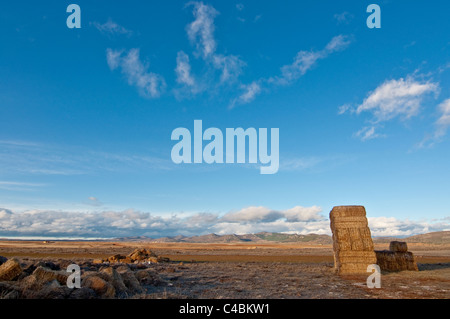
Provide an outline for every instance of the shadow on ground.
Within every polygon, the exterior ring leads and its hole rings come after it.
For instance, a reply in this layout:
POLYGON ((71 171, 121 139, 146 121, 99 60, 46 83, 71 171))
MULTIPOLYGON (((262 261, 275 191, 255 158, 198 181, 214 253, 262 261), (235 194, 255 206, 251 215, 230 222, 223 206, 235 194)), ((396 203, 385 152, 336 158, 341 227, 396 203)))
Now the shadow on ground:
POLYGON ((450 263, 443 263, 425 264, 421 264, 419 263, 417 264, 419 271, 423 271, 438 270, 443 269, 450 268, 450 263))

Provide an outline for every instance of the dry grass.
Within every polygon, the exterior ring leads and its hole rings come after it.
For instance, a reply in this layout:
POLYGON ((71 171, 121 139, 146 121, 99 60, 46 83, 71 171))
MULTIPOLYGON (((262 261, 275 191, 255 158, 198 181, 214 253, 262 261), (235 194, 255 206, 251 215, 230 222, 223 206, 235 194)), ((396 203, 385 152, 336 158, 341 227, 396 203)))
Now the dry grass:
MULTIPOLYGON (((136 248, 148 248, 160 256, 168 257, 172 260, 181 261, 189 261, 193 259, 199 261, 248 261, 313 262, 333 262, 333 252, 332 245, 311 245, 302 243, 246 244, 208 244, 186 243, 165 243, 105 242, 81 242, 77 241, 69 242, 55 242, 48 244, 32 241, 0 241, 0 256, 11 257, 57 259, 90 259, 105 258, 115 254, 128 254, 136 248)), ((450 245, 439 245, 414 243, 409 245, 409 250, 414 253, 418 263, 437 263, 450 262, 450 245)), ((388 250, 389 244, 375 244, 375 250, 388 250)))
MULTIPOLYGON (((369 289, 365 286, 367 274, 359 276, 336 276, 333 271, 333 252, 332 245, 311 245, 302 243, 270 244, 241 243, 237 244, 154 243, 118 242, 56 242, 52 243, 12 241, 2 241, 0 245, 0 255, 8 257, 16 256, 25 259, 65 259, 70 260, 104 258, 116 254, 128 254, 136 248, 148 248, 160 256, 169 257, 173 262, 152 265, 154 271, 164 280, 164 284, 148 287, 148 292, 140 298, 336 298, 450 298, 450 245, 408 244, 409 251, 413 251, 420 271, 406 271, 391 273, 382 272, 382 289, 369 289)), ((388 244, 375 244, 375 249, 389 249, 388 244)))

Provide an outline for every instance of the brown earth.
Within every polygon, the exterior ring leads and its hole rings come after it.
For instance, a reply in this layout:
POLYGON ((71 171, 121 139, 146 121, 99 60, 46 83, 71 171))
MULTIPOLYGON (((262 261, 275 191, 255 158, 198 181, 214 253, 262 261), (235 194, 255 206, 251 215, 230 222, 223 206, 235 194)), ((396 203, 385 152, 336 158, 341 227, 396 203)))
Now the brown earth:
MULTIPOLYGON (((225 244, 118 242, 61 241, 53 242, 21 241, 0 241, 0 255, 8 258, 15 257, 23 261, 45 260, 50 261, 68 260, 78 263, 100 259, 117 254, 127 255, 136 248, 148 248, 159 256, 170 258, 171 262, 147 265, 148 269, 159 275, 158 285, 149 284, 144 286, 145 292, 133 298, 277 298, 422 298, 450 298, 450 244, 436 244, 408 243, 408 250, 414 252, 420 271, 405 271, 394 273, 382 272, 380 289, 369 289, 366 285, 367 275, 355 276, 339 276, 334 274, 332 246, 300 243, 229 243, 225 244)), ((375 244, 375 250, 389 249, 389 244, 375 244)))

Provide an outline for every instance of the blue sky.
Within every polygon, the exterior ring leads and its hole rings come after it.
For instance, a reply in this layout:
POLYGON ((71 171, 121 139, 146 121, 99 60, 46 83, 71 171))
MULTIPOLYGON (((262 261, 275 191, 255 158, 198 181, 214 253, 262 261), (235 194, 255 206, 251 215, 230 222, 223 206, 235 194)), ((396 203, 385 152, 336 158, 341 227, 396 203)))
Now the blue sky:
POLYGON ((221 1, 199 2, 173 1, 76 1, 81 9, 81 29, 69 29, 66 25, 68 2, 16 2, 4 4, 0 14, 0 210, 0 236, 108 237, 138 235, 155 237, 164 235, 269 231, 330 233, 327 213, 336 205, 365 205, 373 235, 405 235, 449 229, 450 153, 450 26, 447 1, 378 1, 381 11, 381 29, 369 29, 366 24, 368 1, 285 1, 282 6, 266 1, 221 1), (176 127, 185 127, 193 131, 194 120, 203 120, 203 128, 280 128, 280 168, 275 175, 261 175, 257 164, 173 164, 170 155, 174 143, 169 137, 176 127))

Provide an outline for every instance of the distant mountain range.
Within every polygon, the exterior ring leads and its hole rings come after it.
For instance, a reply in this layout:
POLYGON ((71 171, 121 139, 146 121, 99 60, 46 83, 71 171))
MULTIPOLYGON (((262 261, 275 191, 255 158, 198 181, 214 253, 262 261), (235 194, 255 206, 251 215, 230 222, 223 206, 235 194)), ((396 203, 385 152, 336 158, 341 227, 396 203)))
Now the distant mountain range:
POLYGON ((400 241, 404 241, 408 243, 417 243, 440 244, 450 244, 450 231, 440 231, 438 232, 433 232, 417 235, 412 236, 404 238, 392 237, 374 237, 374 243, 388 243, 395 240, 400 241))
POLYGON ((330 236, 326 235, 310 234, 304 235, 267 232, 258 232, 260 233, 239 235, 233 234, 223 235, 211 234, 189 237, 181 235, 170 237, 152 238, 143 236, 125 237, 113 239, 119 241, 144 241, 156 243, 180 243, 184 242, 189 243, 218 243, 257 242, 261 243, 266 242, 310 242, 318 244, 331 244, 332 240, 330 236))
MULTIPOLYGON (((172 237, 153 238, 142 236, 116 238, 113 240, 120 241, 130 242, 137 241, 141 241, 157 243, 240 243, 250 242, 259 243, 300 243, 323 244, 332 244, 332 238, 328 235, 308 234, 304 235, 296 234, 290 234, 271 232, 258 232, 260 233, 239 235, 234 234, 226 235, 209 234, 205 235, 188 237, 180 235, 172 237)), ((408 243, 421 243, 446 244, 450 244, 450 231, 440 231, 412 236, 404 238, 392 237, 373 237, 374 243, 388 243, 394 240, 405 241, 408 243)))

